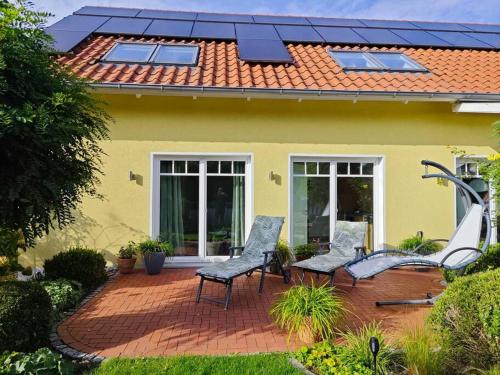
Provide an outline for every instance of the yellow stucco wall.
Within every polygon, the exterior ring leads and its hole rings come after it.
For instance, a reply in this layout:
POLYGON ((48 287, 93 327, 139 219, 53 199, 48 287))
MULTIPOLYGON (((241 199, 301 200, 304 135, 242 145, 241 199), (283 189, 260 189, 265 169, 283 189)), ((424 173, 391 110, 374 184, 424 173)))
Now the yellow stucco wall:
MULTIPOLYGON (((424 158, 439 161, 452 169, 454 160, 448 145, 458 146, 471 154, 490 154, 496 143, 491 132, 491 125, 500 116, 453 113, 449 103, 362 102, 338 101, 251 100, 236 99, 144 96, 139 99, 132 95, 107 95, 102 97, 108 104, 108 109, 116 122, 110 126, 112 140, 102 143, 105 152, 101 192, 105 196, 105 200, 86 199, 81 207, 76 224, 62 231, 56 231, 40 242, 36 249, 23 255, 22 261, 32 263, 36 253, 39 261, 71 245, 79 244, 101 249, 109 260, 113 260, 118 247, 130 240, 136 240, 148 234, 150 225, 150 182, 151 152, 231 152, 252 153, 254 158, 254 214, 288 216, 288 168, 289 154, 301 153, 326 154, 358 154, 381 155, 385 156, 385 221, 386 243, 393 244, 421 229, 429 237, 447 237, 453 228, 454 216, 453 188, 438 185, 435 181, 423 181, 420 177, 423 171, 419 161, 424 158), (268 179, 270 170, 282 176, 280 185, 268 179), (138 182, 128 180, 129 169, 140 176, 138 182)), ((281 236, 287 238, 288 234, 285 226, 281 236)))

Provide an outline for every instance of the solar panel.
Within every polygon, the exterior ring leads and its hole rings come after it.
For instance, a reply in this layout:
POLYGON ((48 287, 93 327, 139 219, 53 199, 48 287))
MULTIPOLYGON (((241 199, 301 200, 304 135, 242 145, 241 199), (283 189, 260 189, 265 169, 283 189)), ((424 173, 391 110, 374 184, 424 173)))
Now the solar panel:
POLYGON ((412 20, 412 23, 425 30, 431 30, 452 31, 471 31, 468 28, 460 24, 453 23, 431 22, 413 22, 412 20))
POLYGON ((368 42, 362 38, 359 34, 355 33, 352 29, 343 27, 318 27, 313 27, 322 37, 327 43, 353 44, 365 44, 368 42))
POLYGON ((54 49, 58 52, 68 52, 85 39, 91 34, 91 31, 77 31, 59 30, 55 30, 48 28, 44 31, 53 37, 54 41, 53 45, 54 49))
POLYGON ((321 43, 324 42, 323 38, 316 32, 312 26, 304 26, 276 25, 275 27, 282 40, 288 42, 317 42, 321 43))
POLYGON ((145 31, 142 35, 152 36, 179 37, 190 38, 191 32, 194 22, 190 21, 172 20, 154 20, 145 31))
POLYGON ((226 22, 253 23, 253 19, 251 15, 228 14, 210 13, 198 13, 197 20, 200 21, 226 22))
POLYGON ((490 45, 491 45, 496 48, 500 48, 500 34, 484 33, 463 33, 468 36, 479 40, 490 45))
POLYGON ((434 31, 431 31, 430 33, 444 40, 452 45, 456 47, 478 47, 482 48, 487 47, 491 48, 492 47, 488 44, 480 41, 464 34, 459 32, 434 31))
POLYGON ((259 24, 239 24, 235 24, 236 34, 237 39, 262 39, 277 40, 281 40, 281 39, 273 25, 259 24))
POLYGON ((115 34, 142 35, 152 21, 151 19, 133 18, 117 17, 113 17, 95 31, 98 33, 115 34))
POLYGON ((79 31, 93 31, 109 20, 109 17, 94 16, 70 15, 50 26, 51 29, 56 30, 79 31))
POLYGON ((487 32, 500 33, 500 25, 482 24, 465 24, 463 25, 475 31, 482 32, 487 32))
POLYGON ((306 18, 301 17, 279 16, 254 15, 253 18, 256 23, 273 24, 279 24, 300 25, 310 25, 306 18))
POLYGON ((97 6, 85 6, 73 13, 75 14, 88 15, 114 16, 129 17, 133 17, 137 15, 140 11, 140 9, 130 8, 101 7, 97 6))
POLYGON ((406 21, 381 20, 361 20, 361 21, 366 27, 381 28, 386 28, 393 29, 391 28, 402 29, 418 29, 420 28, 410 22, 406 21))
POLYGON ((413 45, 422 46, 436 46, 443 47, 450 46, 450 44, 443 40, 423 30, 407 30, 393 29, 392 32, 408 41, 413 45))
POLYGON ((364 27, 363 23, 358 20, 353 19, 331 18, 312 17, 308 17, 309 22, 313 25, 318 26, 329 26, 352 27, 364 27))
POLYGON ((238 42, 239 55, 240 59, 249 62, 258 62, 281 63, 292 63, 293 61, 287 49, 282 42, 277 40, 251 39, 239 39, 238 42))
POLYGON ((196 21, 194 25, 191 35, 191 37, 197 38, 218 39, 235 39, 235 28, 233 23, 200 22, 196 21))
POLYGON ((385 44, 406 45, 410 44, 410 43, 397 35, 386 29, 362 28, 354 28, 353 30, 359 34, 371 44, 385 44))
POLYGON ((160 10, 148 10, 146 9, 139 12, 136 17, 147 18, 165 19, 182 20, 190 20, 195 21, 197 14, 193 12, 170 11, 160 10))

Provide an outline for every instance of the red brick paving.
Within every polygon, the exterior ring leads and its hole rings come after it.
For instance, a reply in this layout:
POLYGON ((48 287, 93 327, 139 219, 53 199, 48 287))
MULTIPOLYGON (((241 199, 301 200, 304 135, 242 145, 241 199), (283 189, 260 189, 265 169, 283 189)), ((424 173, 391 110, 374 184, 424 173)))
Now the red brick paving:
MULTIPOLYGON (((257 290, 260 274, 255 273, 250 277, 242 276, 235 281, 231 308, 226 312, 222 306, 202 301, 197 305, 194 300, 199 279, 194 276, 194 269, 164 269, 159 275, 147 276, 141 269, 130 275, 121 275, 107 285, 101 293, 59 326, 58 331, 64 342, 77 350, 107 356, 136 356, 190 354, 224 354, 238 352, 244 353, 291 350, 300 345, 292 340, 288 346, 286 333, 278 329, 272 322, 268 314, 271 305, 279 293, 290 287, 283 284, 281 276, 269 275, 266 279, 265 292, 259 297, 257 290)), ((336 283, 337 291, 342 297, 349 312, 340 328, 348 326, 355 328, 371 321, 381 321, 388 334, 396 335, 409 322, 421 321, 428 311, 428 307, 374 307, 375 300, 406 298, 423 298, 427 292, 438 293, 442 288, 440 284, 441 274, 437 271, 423 273, 409 270, 390 270, 371 280, 360 281, 353 289, 350 279, 343 270, 338 272, 336 283)), ((205 282, 204 292, 222 298, 225 289, 221 284, 205 282)))

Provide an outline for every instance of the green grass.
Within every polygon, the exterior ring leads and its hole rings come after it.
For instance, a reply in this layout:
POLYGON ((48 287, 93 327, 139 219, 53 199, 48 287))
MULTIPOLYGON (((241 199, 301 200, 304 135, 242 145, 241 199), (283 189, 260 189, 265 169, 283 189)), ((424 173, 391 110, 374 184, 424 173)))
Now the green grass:
POLYGON ((87 374, 96 375, 158 374, 179 375, 215 375, 219 374, 229 375, 233 374, 238 375, 263 374, 298 375, 302 373, 289 364, 287 358, 288 354, 259 354, 257 355, 204 356, 186 356, 164 357, 138 358, 118 358, 105 361, 101 366, 87 374))

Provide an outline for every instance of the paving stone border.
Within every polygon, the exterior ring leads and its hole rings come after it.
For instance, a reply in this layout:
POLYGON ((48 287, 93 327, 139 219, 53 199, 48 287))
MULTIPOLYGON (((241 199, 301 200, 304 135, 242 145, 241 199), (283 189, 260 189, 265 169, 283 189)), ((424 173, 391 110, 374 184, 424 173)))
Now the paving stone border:
POLYGON ((86 304, 102 291, 104 287, 105 287, 116 278, 119 274, 118 270, 113 267, 105 269, 109 279, 102 285, 95 289, 89 294, 73 308, 65 312, 63 318, 52 325, 49 337, 50 342, 53 348, 64 356, 77 360, 97 364, 101 363, 105 358, 105 357, 79 351, 65 344, 63 340, 59 336, 57 330, 58 326, 71 316, 83 306, 86 304))

